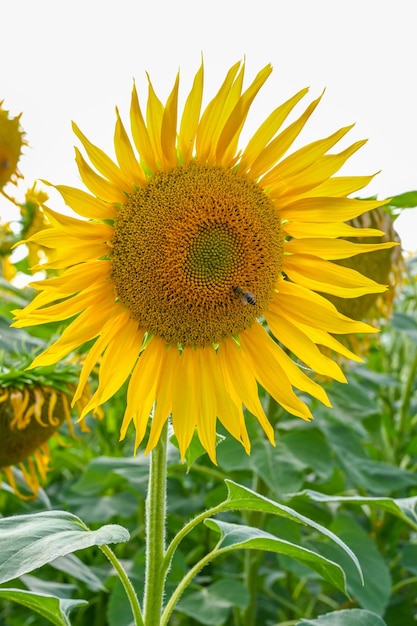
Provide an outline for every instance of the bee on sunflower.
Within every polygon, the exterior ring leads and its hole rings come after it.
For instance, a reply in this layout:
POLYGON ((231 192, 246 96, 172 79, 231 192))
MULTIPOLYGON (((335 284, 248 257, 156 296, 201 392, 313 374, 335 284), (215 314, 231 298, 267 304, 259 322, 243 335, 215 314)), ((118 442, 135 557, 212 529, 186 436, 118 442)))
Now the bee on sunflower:
POLYGON ((99 385, 81 415, 109 400, 128 378, 127 403, 121 426, 122 438, 132 420, 136 428, 135 450, 143 440, 151 412, 152 420, 146 451, 153 449, 169 416, 183 457, 195 432, 214 463, 217 419, 248 451, 251 449, 242 406, 257 418, 272 444, 275 436, 259 398, 259 385, 289 412, 306 420, 313 418, 310 409, 294 390, 304 391, 329 406, 327 395, 308 370, 346 383, 342 369, 322 348, 355 360, 361 360, 335 337, 345 334, 375 332, 371 326, 343 315, 324 295, 351 299, 384 292, 387 287, 333 261, 372 251, 392 248, 396 243, 353 243, 344 239, 382 235, 373 227, 355 228, 346 222, 383 205, 385 200, 360 201, 349 196, 368 184, 372 177, 336 175, 347 160, 365 143, 361 140, 338 152, 329 152, 352 129, 350 125, 290 153, 291 147, 321 100, 315 98, 291 124, 285 121, 308 92, 305 88, 275 108, 242 149, 238 147, 240 135, 253 101, 273 69, 267 64, 247 88, 243 90, 244 63, 232 65, 214 98, 202 109, 204 65, 197 71, 180 119, 178 115, 178 75, 165 105, 159 100, 150 81, 145 115, 142 111, 135 85, 132 92, 129 135, 117 111, 114 139, 116 162, 90 141, 74 123, 74 130, 92 165, 76 150, 77 166, 87 191, 63 185, 55 186, 68 206, 83 219, 66 216, 44 207, 52 227, 33 235, 27 240, 49 248, 48 261, 41 267, 62 271, 61 275, 32 283, 39 293, 23 310, 17 311, 14 325, 20 327, 73 318, 59 338, 32 362, 32 367, 52 365, 85 342, 91 342, 73 401, 79 400, 93 368, 99 363, 99 385), (288 350, 307 366, 299 367, 288 354, 288 350))

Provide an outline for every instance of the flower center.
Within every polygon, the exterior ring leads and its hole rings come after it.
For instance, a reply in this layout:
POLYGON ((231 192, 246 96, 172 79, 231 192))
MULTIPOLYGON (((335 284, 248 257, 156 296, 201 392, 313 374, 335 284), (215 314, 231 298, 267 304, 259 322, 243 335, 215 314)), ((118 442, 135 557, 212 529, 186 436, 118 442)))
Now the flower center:
POLYGON ((203 166, 193 163, 187 166, 159 173, 133 195, 121 209, 115 221, 111 256, 113 280, 117 296, 141 326, 169 343, 199 346, 218 342, 247 328, 259 317, 271 298, 282 267, 283 235, 278 214, 271 200, 260 187, 235 171, 215 166, 203 166))

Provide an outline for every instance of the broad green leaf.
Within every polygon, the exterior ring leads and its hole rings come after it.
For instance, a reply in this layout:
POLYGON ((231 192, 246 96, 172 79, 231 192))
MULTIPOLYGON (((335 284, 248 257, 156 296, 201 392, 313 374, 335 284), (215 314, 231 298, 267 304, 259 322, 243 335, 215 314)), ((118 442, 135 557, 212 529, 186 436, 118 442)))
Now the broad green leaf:
POLYGON ((287 506, 276 502, 258 494, 251 490, 230 480, 225 480, 228 491, 228 499, 223 503, 222 510, 254 510, 272 514, 282 516, 300 524, 313 528, 333 541, 349 556, 357 570, 360 577, 362 577, 361 569, 358 561, 354 553, 337 536, 325 527, 310 519, 287 506))
POLYGON ((367 505, 376 507, 387 511, 400 518, 417 531, 417 496, 395 499, 387 497, 372 497, 350 496, 331 496, 311 490, 305 490, 296 495, 305 495, 314 500, 319 502, 340 503, 349 503, 359 505, 367 505))
POLYGON ((79 499, 75 502, 77 514, 87 523, 106 523, 117 517, 121 520, 134 516, 138 508, 138 500, 137 495, 127 491, 106 496, 102 495, 97 497, 88 497, 79 499))
POLYGON ((415 343, 417 343, 417 323, 414 316, 404 312, 396 311, 393 316, 391 322, 393 328, 402 332, 410 339, 415 343))
MULTIPOLYGON (((10 326, 11 321, 0 315, 0 330, 1 348, 10 353, 17 353, 22 350, 22 346, 24 346, 24 350, 28 352, 37 348, 45 346, 45 342, 28 334, 24 329, 12 328, 10 326)), ((27 304, 24 300, 20 306, 24 306, 27 304)))
POLYGON ((65 511, 47 511, 38 513, 16 516, 0 519, 0 584, 24 574, 30 572, 55 559, 81 549, 105 544, 123 542, 129 540, 129 532, 124 528, 117 525, 106 525, 92 532, 77 516, 65 511))
POLYGON ((360 418, 367 417, 378 412, 378 408, 375 401, 375 395, 363 384, 351 377, 348 385, 336 382, 332 383, 328 393, 333 406, 332 411, 332 415, 336 412, 340 415, 347 413, 347 417, 346 421, 350 422, 353 415, 356 422, 360 418))
POLYGON ((219 624, 231 623, 226 621, 230 615, 232 608, 236 607, 240 609, 245 609, 249 602, 249 594, 247 589, 243 585, 236 581, 228 579, 224 579, 216 582, 209 586, 202 587, 201 589, 194 593, 189 594, 176 605, 176 610, 187 615, 197 622, 209 626, 216 626, 219 624))
POLYGON ((303 483, 304 479, 303 471, 306 465, 294 455, 290 451, 283 442, 277 441, 276 446, 271 446, 269 442, 265 440, 256 440, 252 446, 250 457, 246 459, 246 463, 257 475, 261 476, 263 481, 267 484, 273 494, 277 495, 300 490, 303 483))
POLYGON ((93 459, 86 467, 79 481, 74 485, 73 489, 84 494, 96 494, 120 485, 126 480, 135 486, 146 485, 147 483, 149 471, 149 459, 143 455, 139 454, 135 457, 128 458, 118 457, 109 457, 103 456, 93 459))
MULTIPOLYGON (((344 542, 348 544, 358 557, 364 577, 364 584, 359 578, 350 561, 342 554, 340 558, 340 564, 346 573, 347 581, 347 588, 350 596, 355 599, 361 608, 383 615, 388 604, 391 591, 392 583, 389 570, 372 537, 358 524, 353 516, 342 513, 337 515, 332 523, 331 528, 344 542)), ((323 544, 318 541, 309 546, 323 554, 333 561, 335 554, 334 546, 329 543, 323 544)))
POLYGON ((69 575, 76 579, 81 581, 92 591, 104 591, 105 587, 103 583, 86 564, 85 564, 74 554, 68 554, 53 560, 50 564, 52 567, 69 575))
MULTIPOLYGON (((413 472, 405 470, 385 462, 374 460, 367 456, 364 445, 365 436, 361 438, 352 427, 330 419, 322 421, 321 426, 332 449, 345 473, 347 487, 359 487, 373 494, 385 494, 388 490, 393 491, 407 487, 417 485, 417 475, 413 472)), ((352 411, 347 401, 348 412, 352 411)), ((359 430, 360 425, 354 427, 359 430)))
POLYGON ((346 593, 346 582, 344 573, 341 567, 334 562, 313 551, 285 540, 280 539, 259 529, 247 526, 228 523, 213 519, 206 519, 205 524, 211 529, 219 532, 221 537, 217 546, 217 555, 240 549, 251 549, 272 552, 286 555, 303 563, 317 572, 324 578, 340 590, 346 593))
POLYGON ((18 603, 39 614, 51 623, 57 626, 70 626, 69 615, 73 608, 88 604, 85 600, 77 600, 64 598, 60 598, 53 596, 36 594, 25 590, 9 588, 0 588, 0 598, 18 603))
POLYGON ((316 619, 304 619, 296 623, 296 626, 386 626, 385 622, 381 617, 370 611, 359 609, 352 609, 346 610, 335 611, 321 616, 316 619))
POLYGON ((282 436, 280 440, 291 452, 298 461, 303 463, 304 468, 309 468, 322 478, 327 479, 331 476, 333 469, 333 462, 328 445, 323 434, 316 428, 311 426, 311 424, 306 424, 307 428, 303 427, 294 429, 282 436))

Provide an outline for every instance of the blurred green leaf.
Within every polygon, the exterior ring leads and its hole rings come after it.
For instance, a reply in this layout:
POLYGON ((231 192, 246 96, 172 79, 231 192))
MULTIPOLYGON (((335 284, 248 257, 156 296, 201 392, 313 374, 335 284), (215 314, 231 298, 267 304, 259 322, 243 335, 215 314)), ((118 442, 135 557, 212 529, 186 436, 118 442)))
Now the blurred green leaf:
POLYGON ((35 348, 43 347, 45 346, 45 342, 31 335, 23 329, 10 327, 10 320, 0 315, 0 344, 2 349, 10 353, 29 352, 35 348))
POLYGON ((387 497, 373 497, 351 496, 331 496, 308 489, 296 495, 305 495, 314 500, 319 502, 338 503, 347 503, 359 505, 367 505, 376 507, 387 511, 398 517, 417 530, 417 496, 406 498, 401 498, 395 499, 387 497))
POLYGON ((67 555, 59 557, 50 562, 50 565, 57 570, 61 571, 68 575, 70 575, 77 580, 82 581, 92 592, 105 591, 106 588, 102 582, 87 565, 82 562, 75 554, 68 554, 67 555))
POLYGON ((73 487, 74 490, 86 494, 97 494, 102 493, 109 489, 119 486, 126 481, 130 482, 134 486, 147 484, 149 469, 149 459, 142 454, 139 454, 135 457, 112 457, 102 456, 94 458, 87 466, 78 481, 73 487))
MULTIPOLYGON (((349 593, 358 603, 362 608, 372 611, 382 616, 388 604, 392 583, 388 567, 385 562, 374 541, 366 531, 361 527, 353 516, 343 513, 339 513, 331 525, 332 531, 353 550, 359 559, 364 578, 364 583, 360 580, 349 559, 342 554, 339 561, 345 572, 347 579, 347 588, 349 593)), ((313 542, 312 546, 332 560, 335 555, 334 545, 329 543, 313 542)))
POLYGON ((37 594, 25 590, 9 588, 0 588, 0 598, 12 601, 20 604, 39 614, 51 623, 57 626, 70 626, 69 615, 73 608, 88 604, 85 600, 61 598, 50 596, 37 594))
POLYGON ((263 481, 267 484, 273 494, 277 495, 300 490, 303 483, 303 471, 305 468, 305 464, 293 454, 290 451, 283 442, 277 441, 276 446, 271 446, 269 441, 264 440, 262 441, 256 441, 252 446, 251 454, 247 461, 247 463, 263 481))
POLYGON ((94 531, 89 530, 79 518, 72 514, 65 511, 45 511, 45 512, 16 516, 0 519, 0 584, 26 573, 30 572, 55 559, 81 549, 89 547, 112 543, 124 542, 129 539, 129 532, 124 528, 117 525, 110 525, 104 526, 94 531))
POLYGON ((210 626, 216 626, 230 622, 230 613, 232 608, 236 607, 240 609, 245 609, 249 602, 249 594, 247 590, 243 585, 236 581, 223 579, 218 581, 207 587, 202 587, 199 591, 190 594, 179 602, 176 607, 176 610, 190 617, 196 622, 210 626))
POLYGON ((394 313, 392 320, 392 326, 397 330, 402 332, 410 339, 415 343, 417 343, 417 322, 415 316, 402 312, 398 311, 394 313))
POLYGON ((316 619, 304 619, 296 623, 296 626, 386 626, 386 624, 382 618, 378 615, 369 611, 360 609, 350 609, 331 612, 321 616, 316 619))

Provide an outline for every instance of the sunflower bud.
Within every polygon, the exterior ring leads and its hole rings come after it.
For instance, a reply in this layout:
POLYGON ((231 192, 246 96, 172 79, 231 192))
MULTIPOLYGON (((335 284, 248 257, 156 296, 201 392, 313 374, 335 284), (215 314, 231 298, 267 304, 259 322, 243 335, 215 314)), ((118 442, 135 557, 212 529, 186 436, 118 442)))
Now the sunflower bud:
POLYGON ((64 392, 49 387, 38 385, 25 385, 20 389, 12 387, 0 388, 0 426, 2 434, 0 442, 0 465, 7 477, 9 482, 16 492, 20 495, 10 466, 19 466, 29 488, 36 494, 39 487, 39 479, 45 479, 49 461, 49 454, 47 442, 57 431, 65 419, 70 425, 70 417, 68 399, 64 392))
POLYGON ((20 126, 20 115, 14 118, 9 117, 9 112, 2 108, 3 101, 0 101, 0 193, 2 189, 8 182, 16 183, 17 178, 23 178, 18 170, 17 166, 21 153, 22 147, 25 143, 23 137, 24 133, 20 126))

